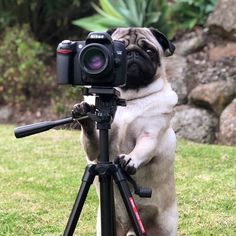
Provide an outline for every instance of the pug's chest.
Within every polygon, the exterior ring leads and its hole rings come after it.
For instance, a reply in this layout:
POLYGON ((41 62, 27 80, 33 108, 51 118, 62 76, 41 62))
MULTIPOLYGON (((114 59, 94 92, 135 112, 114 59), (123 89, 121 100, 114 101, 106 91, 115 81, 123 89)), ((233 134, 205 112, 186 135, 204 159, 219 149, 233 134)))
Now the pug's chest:
POLYGON ((112 152, 116 155, 122 153, 127 153, 131 152, 134 148, 139 134, 145 127, 146 122, 145 121, 145 117, 143 114, 146 112, 141 110, 136 107, 131 106, 127 106, 127 107, 119 109, 117 111, 116 115, 112 124, 112 127, 110 133, 110 145, 112 152))

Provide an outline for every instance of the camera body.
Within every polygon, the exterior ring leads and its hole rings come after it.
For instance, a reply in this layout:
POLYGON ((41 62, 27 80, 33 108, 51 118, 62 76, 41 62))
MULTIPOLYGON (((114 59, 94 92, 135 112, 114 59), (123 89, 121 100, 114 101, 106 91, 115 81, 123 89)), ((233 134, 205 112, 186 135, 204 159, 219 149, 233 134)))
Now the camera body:
POLYGON ((91 32, 85 41, 76 41, 64 40, 58 45, 57 52, 57 79, 59 84, 84 85, 96 86, 111 87, 121 87, 125 85, 126 81, 126 52, 124 43, 120 41, 112 40, 111 36, 107 33, 99 32, 91 32))

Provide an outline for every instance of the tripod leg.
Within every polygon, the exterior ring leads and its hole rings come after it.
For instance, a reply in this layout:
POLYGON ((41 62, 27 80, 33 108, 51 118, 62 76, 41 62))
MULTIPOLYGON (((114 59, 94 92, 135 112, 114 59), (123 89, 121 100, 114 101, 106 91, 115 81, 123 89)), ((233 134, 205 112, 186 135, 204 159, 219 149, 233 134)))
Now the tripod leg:
POLYGON ((100 183, 100 199, 101 219, 101 230, 102 236, 114 236, 116 235, 115 218, 114 197, 113 190, 113 184, 111 176, 101 176, 99 177, 100 183))
POLYGON ((74 232, 84 204, 86 198, 89 191, 90 187, 94 180, 96 174, 95 173, 95 165, 90 165, 86 167, 82 180, 82 184, 81 185, 76 199, 72 210, 69 218, 63 235, 66 236, 72 236, 74 232))
POLYGON ((101 232, 102 236, 116 236, 115 221, 114 196, 113 189, 113 183, 111 174, 109 172, 110 166, 114 166, 109 162, 109 139, 108 130, 101 126, 99 130, 99 134, 100 140, 99 139, 100 155, 100 161, 98 165, 97 164, 97 169, 99 174, 100 188, 100 197, 101 219, 101 232))
POLYGON ((134 230, 137 236, 146 236, 146 232, 141 219, 135 203, 129 188, 126 177, 125 177, 121 168, 117 166, 117 170, 114 174, 113 172, 114 178, 114 179, 118 187, 122 197, 123 201, 125 205, 130 219, 134 228, 134 230))

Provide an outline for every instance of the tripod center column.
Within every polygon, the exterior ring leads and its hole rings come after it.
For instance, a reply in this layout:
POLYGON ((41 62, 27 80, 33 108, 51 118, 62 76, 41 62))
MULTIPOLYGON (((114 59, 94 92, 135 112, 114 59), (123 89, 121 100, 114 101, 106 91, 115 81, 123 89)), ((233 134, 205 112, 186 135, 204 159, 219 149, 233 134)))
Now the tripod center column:
POLYGON ((99 162, 102 163, 110 162, 109 161, 109 148, 108 139, 109 141, 108 136, 109 136, 108 134, 108 130, 102 129, 100 129, 99 132, 100 140, 99 138, 100 146, 100 158, 99 162))

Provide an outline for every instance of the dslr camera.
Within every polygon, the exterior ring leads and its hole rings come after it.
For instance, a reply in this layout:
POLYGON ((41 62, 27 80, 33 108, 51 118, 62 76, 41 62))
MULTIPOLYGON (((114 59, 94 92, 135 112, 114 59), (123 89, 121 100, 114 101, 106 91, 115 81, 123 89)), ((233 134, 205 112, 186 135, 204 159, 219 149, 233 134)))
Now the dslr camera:
POLYGON ((126 82, 126 52, 124 42, 113 40, 109 34, 104 32, 91 32, 87 37, 85 41, 75 41, 65 40, 60 43, 57 48, 57 78, 59 84, 66 84, 87 86, 118 87, 124 86, 126 82))

